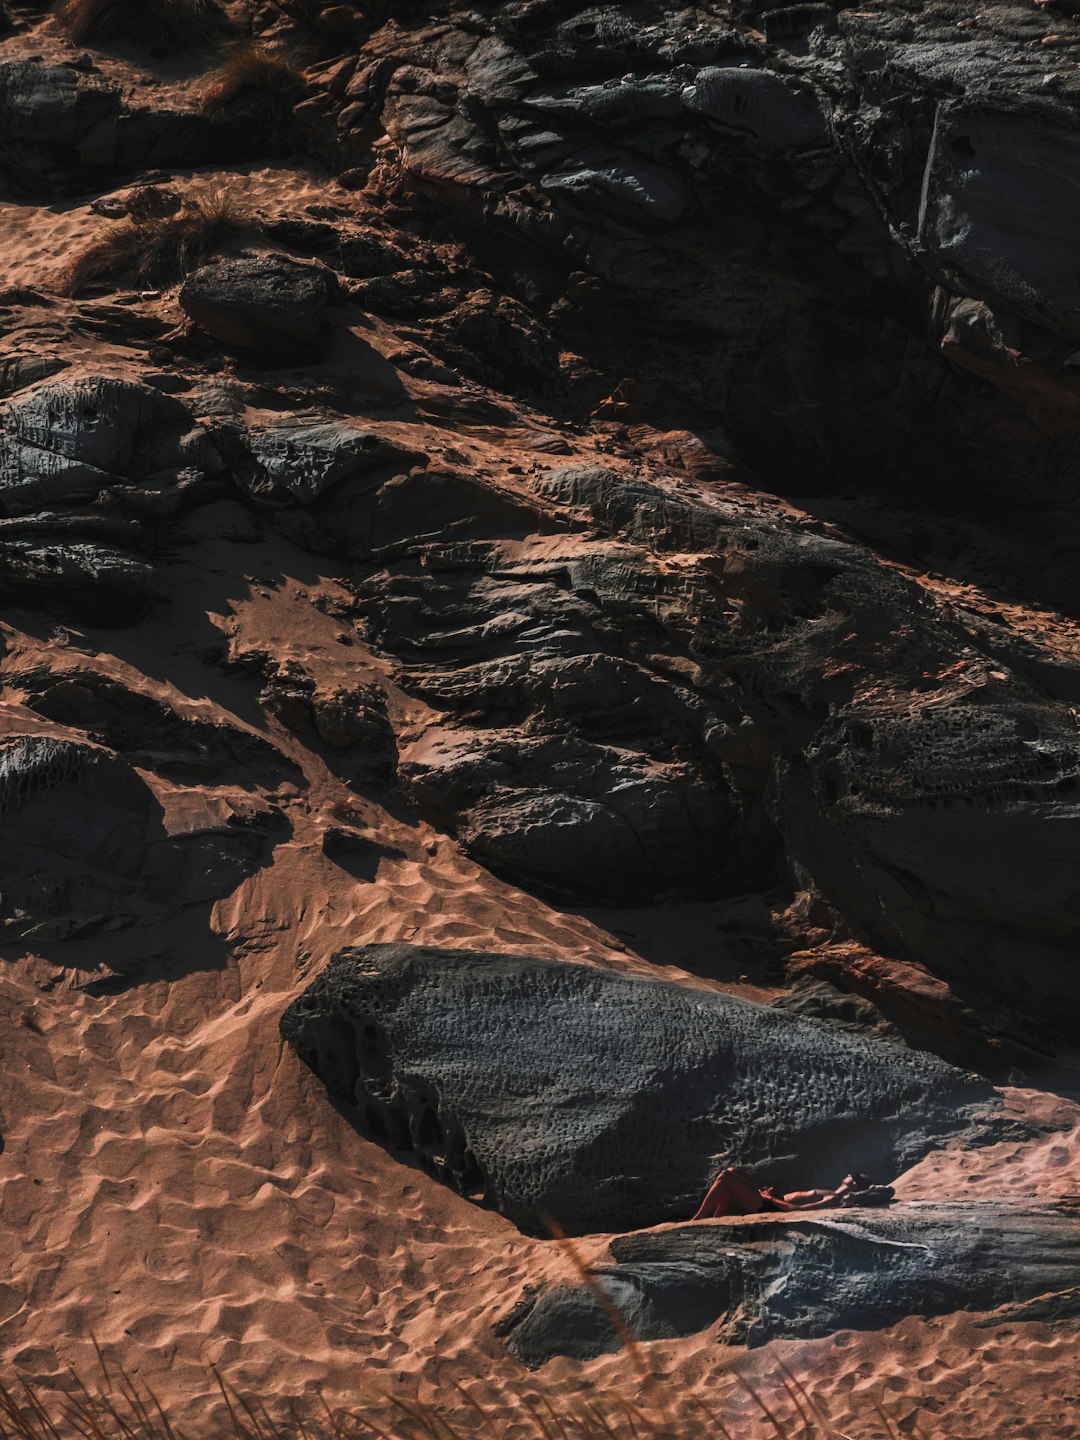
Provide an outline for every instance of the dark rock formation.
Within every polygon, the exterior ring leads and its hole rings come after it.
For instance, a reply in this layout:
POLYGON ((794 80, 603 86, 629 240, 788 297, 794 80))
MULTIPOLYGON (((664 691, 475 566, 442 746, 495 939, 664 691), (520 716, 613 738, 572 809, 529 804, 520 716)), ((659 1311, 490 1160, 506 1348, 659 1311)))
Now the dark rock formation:
MULTIPOLYGON (((73 526, 62 518, 45 514, 27 523, 14 522, 12 528, 0 529, 0 593, 8 604, 38 608, 69 619, 76 616, 89 622, 106 625, 127 625, 137 622, 159 594, 152 565, 143 557, 84 536, 89 527, 83 523, 73 526)), ((138 534, 128 532, 124 539, 138 543, 138 534)))
POLYGON ((0 745, 0 812, 3 816, 0 852, 3 874, 0 932, 5 940, 21 937, 51 939, 158 918, 176 908, 226 893, 260 863, 270 816, 240 812, 226 805, 224 815, 186 822, 171 835, 166 828, 161 807, 143 778, 125 761, 110 751, 66 739, 24 735, 0 745))
POLYGON ((37 166, 47 167, 54 162, 69 163, 96 128, 114 123, 120 107, 119 94, 96 77, 84 75, 67 65, 42 63, 40 59, 10 60, 0 65, 0 144, 5 168, 21 178, 37 166))
POLYGON ((205 116, 180 108, 127 106, 119 89, 96 74, 70 63, 48 63, 37 57, 0 62, 0 175, 24 192, 70 191, 85 187, 87 175, 105 176, 164 165, 197 164, 206 158, 216 137, 214 124, 205 116))
POLYGON ((110 376, 90 375, 72 379, 63 375, 17 393, 0 412, 0 508, 5 515, 24 515, 44 508, 79 504, 114 486, 140 482, 160 486, 186 468, 221 469, 221 460, 206 430, 197 426, 181 401, 145 384, 110 376))
POLYGON ((237 347, 276 356, 309 354, 318 342, 331 289, 325 272, 275 254, 219 260, 188 274, 180 290, 180 303, 190 318, 213 338, 229 348, 237 347))
POLYGON ((133 623, 158 591, 152 568, 153 541, 143 523, 168 518, 219 495, 230 458, 230 440, 215 422, 198 423, 182 401, 148 384, 110 375, 62 375, 20 388, 0 409, 0 587, 9 601, 63 610, 105 623, 133 623))
MULTIPOLYGON (((332 24, 302 8, 280 18, 314 47, 295 121, 295 147, 336 167, 344 186, 255 217, 285 253, 230 256, 188 274, 179 296, 196 329, 175 330, 174 296, 143 291, 83 305, 25 290, 4 295, 11 350, 0 360, 0 592, 6 602, 109 623, 131 622, 167 592, 159 573, 191 507, 231 492, 263 509, 272 530, 349 571, 355 602, 341 618, 407 696, 409 719, 367 703, 349 682, 317 694, 294 676, 262 674, 259 704, 327 754, 340 779, 383 786, 396 761, 396 796, 503 877, 574 905, 764 895, 787 929, 779 949, 857 942, 942 984, 912 1032, 948 1053, 959 1024, 1001 1050, 996 1071, 1076 1050, 1078 651, 1012 602, 1077 611, 1077 281, 1071 238, 1079 191, 1075 17, 1042 7, 991 6, 971 15, 953 0, 930 0, 915 17, 882 0, 859 10, 721 3, 700 8, 542 3, 427 4, 332 24), (221 374, 212 341, 235 350, 221 374)), ((28 58, 22 43, 0 67, 0 161, 14 186, 47 191, 260 144, 252 122, 236 137, 194 101, 124 82, 109 57, 28 58)), ((97 196, 98 213, 152 223, 134 188, 125 203, 97 196)), ((161 200, 188 183, 160 172, 161 200)))
MULTIPOLYGON (((285 415, 271 425, 251 429, 248 440, 254 470, 246 488, 259 502, 281 505, 301 504, 310 507, 333 488, 336 503, 349 503, 350 491, 341 484, 364 475, 363 494, 391 471, 411 466, 423 457, 386 441, 375 429, 342 418, 310 415, 285 415)), ((316 519, 324 512, 315 506, 313 512, 316 519)))
POLYGON ((773 1216, 618 1237, 609 1247, 616 1264, 594 1270, 596 1289, 562 1286, 525 1296, 497 1327, 518 1359, 533 1369, 559 1354, 585 1360, 622 1347, 607 1307, 615 1309, 629 1334, 639 1340, 668 1339, 716 1327, 718 1341, 756 1346, 778 1338, 815 1338, 840 1330, 881 1328, 907 1316, 1004 1309, 998 1319, 1080 1319, 1080 1229, 1072 1204, 922 1202, 895 1206, 887 1210, 850 1209, 805 1216, 773 1216))
POLYGON ((58 724, 82 730, 90 740, 123 755, 127 762, 155 772, 177 782, 191 784, 226 783, 240 773, 248 784, 273 788, 297 776, 297 768, 269 742, 251 732, 220 723, 185 717, 163 702, 89 670, 67 671, 61 674, 42 669, 10 674, 8 684, 22 692, 24 705, 58 724))
POLYGON ((426 818, 454 830, 471 854, 525 882, 597 900, 769 888, 793 861, 858 935, 891 953, 917 959, 984 1004, 1022 1004, 1051 1030, 1076 1002, 1071 957, 1080 761, 1071 689, 1043 669, 1029 648, 996 634, 827 526, 781 518, 760 503, 720 499, 703 486, 630 478, 621 470, 577 466, 545 471, 527 502, 457 500, 453 536, 430 534, 445 490, 434 472, 368 490, 335 531, 349 541, 378 518, 384 566, 359 571, 358 593, 374 639, 399 662, 400 682, 429 702, 437 718, 401 743, 399 775, 405 796, 426 818))
POLYGON ((548 1216, 569 1232, 626 1228, 692 1212, 716 1170, 725 1162, 745 1166, 770 1183, 824 1183, 855 1167, 890 1177, 946 1135, 959 1135, 988 1124, 995 1100, 989 1085, 930 1056, 847 1034, 724 994, 614 975, 601 970, 503 955, 374 944, 340 952, 282 1017, 282 1033, 338 1099, 354 1107, 361 1130, 393 1148, 408 1148, 461 1193, 482 1198, 525 1229, 542 1232, 548 1216))

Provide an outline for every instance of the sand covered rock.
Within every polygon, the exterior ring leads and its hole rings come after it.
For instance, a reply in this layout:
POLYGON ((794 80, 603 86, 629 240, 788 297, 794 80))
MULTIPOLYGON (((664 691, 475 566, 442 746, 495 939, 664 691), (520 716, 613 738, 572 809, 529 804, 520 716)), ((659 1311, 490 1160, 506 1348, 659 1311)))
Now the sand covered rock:
POLYGON ((526 1230, 543 1233, 547 1216, 572 1233, 634 1227, 691 1213, 720 1165, 744 1165, 766 1183, 824 1183, 856 1167, 890 1177, 943 1138, 990 1128, 996 1099, 990 1085, 929 1055, 853 1035, 727 995, 523 957, 400 945, 367 945, 341 952, 282 1016, 282 1033, 338 1100, 352 1106, 360 1129, 392 1148, 408 1149, 459 1192, 483 1199, 526 1230))

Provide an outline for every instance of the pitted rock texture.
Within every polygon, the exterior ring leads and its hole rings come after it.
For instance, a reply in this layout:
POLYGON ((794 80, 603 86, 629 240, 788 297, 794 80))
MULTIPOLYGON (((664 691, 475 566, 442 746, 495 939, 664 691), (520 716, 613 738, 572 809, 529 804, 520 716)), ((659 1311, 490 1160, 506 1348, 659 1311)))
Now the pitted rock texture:
POLYGON ((803 1216, 769 1216, 618 1237, 609 1246, 615 1264, 592 1271, 603 1300, 589 1288, 560 1286, 523 1298, 497 1327, 515 1356, 533 1369, 559 1355, 585 1360, 622 1347, 604 1303, 615 1308, 628 1332, 638 1340, 671 1339, 717 1326, 718 1340, 754 1346, 779 1338, 808 1339, 844 1330, 879 1329, 909 1315, 932 1316, 959 1311, 1003 1311, 1000 1320, 1075 1320, 1080 1317, 1080 1229, 1073 1204, 912 1202, 885 1210, 848 1209, 803 1216))
POLYGON ((945 1136, 991 1130, 995 1096, 989 1085, 928 1055, 856 1036, 727 995, 614 975, 601 970, 511 956, 398 945, 370 945, 340 952, 282 1017, 281 1032, 337 1099, 354 1106, 359 1127, 388 1146, 413 1150, 427 1166, 462 1193, 483 1199, 525 1229, 542 1233, 549 1218, 570 1232, 619 1229, 687 1215, 722 1164, 747 1166, 766 1183, 821 1183, 854 1167, 892 1176, 945 1136))

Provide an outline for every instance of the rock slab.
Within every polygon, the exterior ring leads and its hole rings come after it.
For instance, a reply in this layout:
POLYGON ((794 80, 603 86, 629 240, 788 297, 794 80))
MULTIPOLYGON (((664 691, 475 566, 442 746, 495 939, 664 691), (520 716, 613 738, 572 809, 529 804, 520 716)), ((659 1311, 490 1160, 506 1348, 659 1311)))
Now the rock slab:
POLYGON ((595 1271, 595 1288, 562 1286, 524 1297, 497 1327, 516 1357, 533 1369, 559 1354, 585 1360, 620 1348, 607 1306, 616 1308, 630 1334, 641 1340, 676 1338, 718 1325, 721 1341, 756 1346, 778 1338, 816 1338, 841 1330, 880 1328, 907 1316, 996 1309, 1007 1304, 1010 1319, 1075 1319, 1080 1313, 1080 1225, 1075 1207, 1067 1203, 926 1203, 901 1204, 886 1211, 846 1210, 803 1216, 770 1216, 619 1237, 610 1248, 616 1264, 595 1271))

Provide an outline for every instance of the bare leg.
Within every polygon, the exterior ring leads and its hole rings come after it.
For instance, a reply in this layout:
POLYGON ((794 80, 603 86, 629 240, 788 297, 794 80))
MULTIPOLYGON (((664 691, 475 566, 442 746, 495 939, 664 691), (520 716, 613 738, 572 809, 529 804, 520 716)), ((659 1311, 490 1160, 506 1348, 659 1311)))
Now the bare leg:
POLYGON ((740 1171, 732 1167, 721 1172, 709 1189, 693 1219, 717 1218, 732 1214, 756 1214, 765 1208, 765 1203, 757 1186, 740 1171))

